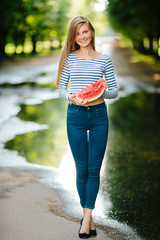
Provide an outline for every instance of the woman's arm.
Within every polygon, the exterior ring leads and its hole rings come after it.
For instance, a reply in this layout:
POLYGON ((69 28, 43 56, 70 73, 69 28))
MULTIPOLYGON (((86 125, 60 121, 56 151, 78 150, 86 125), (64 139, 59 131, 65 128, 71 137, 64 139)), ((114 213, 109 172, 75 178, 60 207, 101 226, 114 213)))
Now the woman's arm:
POLYGON ((68 92, 66 87, 64 87, 60 86, 59 91, 60 96, 71 103, 73 103, 73 101, 71 99, 71 94, 68 92))
POLYGON ((68 91, 67 89, 68 83, 70 76, 70 71, 68 61, 67 62, 67 63, 62 72, 60 83, 59 93, 61 97, 70 102, 71 103, 72 103, 71 99, 71 95, 68 91))
POLYGON ((111 60, 110 57, 107 57, 107 60, 104 72, 106 81, 107 81, 108 85, 108 89, 104 92, 103 97, 104 98, 109 99, 116 98, 118 95, 118 90, 116 80, 114 74, 113 65, 111 60))
POLYGON ((69 95, 69 91, 68 93, 67 88, 60 86, 59 91, 60 96, 66 100, 68 100, 69 95))
POLYGON ((117 88, 110 90, 106 90, 103 95, 103 98, 108 99, 116 98, 118 95, 118 89, 117 88))

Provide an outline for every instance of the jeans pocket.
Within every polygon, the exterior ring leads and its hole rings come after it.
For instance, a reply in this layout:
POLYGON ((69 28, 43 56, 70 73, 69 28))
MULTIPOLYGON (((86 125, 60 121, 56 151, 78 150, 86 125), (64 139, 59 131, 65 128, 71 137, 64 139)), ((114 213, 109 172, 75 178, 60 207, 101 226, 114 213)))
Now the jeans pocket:
POLYGON ((68 115, 70 112, 70 114, 74 114, 78 112, 79 110, 79 106, 75 105, 69 105, 67 111, 68 115))
POLYGON ((103 115, 105 114, 106 115, 107 114, 107 110, 106 106, 102 108, 96 108, 96 112, 103 115))

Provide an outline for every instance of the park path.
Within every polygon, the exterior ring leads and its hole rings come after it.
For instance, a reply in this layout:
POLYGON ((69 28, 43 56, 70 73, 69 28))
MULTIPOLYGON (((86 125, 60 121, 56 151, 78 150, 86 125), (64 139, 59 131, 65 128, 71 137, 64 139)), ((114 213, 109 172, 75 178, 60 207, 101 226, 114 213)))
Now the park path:
MULTIPOLYGON (((64 207, 62 202, 60 198, 56 192, 38 182, 38 171, 32 172, 34 171, 21 170, 10 168, 0 168, 0 216, 1 214, 0 223, 0 239, 5 240, 70 240, 74 240, 79 239, 78 234, 79 224, 78 219, 70 220, 60 216, 56 210, 56 207, 60 208, 64 207)), ((95 240, 111 240, 103 231, 98 229, 98 235, 95 240)))
MULTIPOLYGON (((34 170, 30 171, 29 169, 22 168, 0 167, 0 213, 1 217, 0 220, 0 239, 5 240, 52 240, 63 240, 61 239, 70 240, 74 240, 78 239, 79 219, 70 219, 60 216, 58 209, 63 210, 64 205, 58 193, 42 184, 38 179, 39 179, 42 170, 34 170)), ((115 40, 114 44, 110 41, 114 39, 103 40, 103 44, 106 53, 110 55, 114 65, 115 72, 119 79, 126 79, 119 82, 119 88, 121 85, 127 84, 129 78, 146 84, 148 91, 154 92, 159 91, 159 70, 141 63, 131 63, 131 56, 130 51, 126 48, 121 48, 115 40)), ((52 57, 44 57, 36 59, 20 61, 1 66, 1 73, 4 77, 5 74, 11 75, 17 71, 18 74, 18 69, 25 68, 29 70, 38 67, 49 64, 51 65, 58 60, 58 56, 56 57, 50 56, 52 57)), ((99 240, 125 240, 125 236, 113 237, 112 233, 113 229, 109 229, 105 231, 98 229, 98 236, 94 239, 99 240)), ((139 239, 131 239, 135 240, 139 239)))

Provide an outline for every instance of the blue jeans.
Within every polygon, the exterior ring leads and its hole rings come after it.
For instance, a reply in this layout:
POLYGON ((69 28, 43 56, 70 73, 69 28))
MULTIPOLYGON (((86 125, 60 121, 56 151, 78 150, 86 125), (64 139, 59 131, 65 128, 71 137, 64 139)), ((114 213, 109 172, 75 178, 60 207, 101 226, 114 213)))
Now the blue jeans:
POLYGON ((83 106, 72 105, 68 105, 67 116, 67 130, 68 138, 73 157, 75 161, 76 171, 77 175, 76 179, 76 183, 81 205, 84 208, 94 209, 97 195, 99 189, 100 179, 100 170, 106 147, 107 142, 108 130, 108 120, 107 109, 105 103, 102 103, 97 105, 87 107, 83 106))

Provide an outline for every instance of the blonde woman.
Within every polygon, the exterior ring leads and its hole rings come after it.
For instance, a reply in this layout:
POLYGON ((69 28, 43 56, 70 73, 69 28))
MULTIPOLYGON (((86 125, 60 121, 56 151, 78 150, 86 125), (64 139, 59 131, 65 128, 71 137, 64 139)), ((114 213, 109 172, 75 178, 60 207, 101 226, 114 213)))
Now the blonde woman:
POLYGON ((95 50, 95 31, 90 21, 86 18, 82 16, 78 16, 73 19, 70 24, 65 45, 60 59, 56 83, 59 88, 59 92, 62 97, 69 102, 67 112, 67 129, 68 139, 75 163, 77 176, 76 181, 77 190, 79 195, 81 205, 83 209, 83 217, 80 222, 79 237, 84 239, 97 234, 92 217, 92 212, 94 208, 97 195, 99 189, 100 177, 100 170, 106 147, 108 132, 108 121, 107 108, 103 98, 116 98, 118 94, 116 81, 114 76, 112 63, 110 57, 105 54, 99 53, 95 50), (104 76, 106 80, 104 84, 105 91, 102 97, 92 102, 80 101, 75 98, 75 94, 87 86, 97 81, 104 76), (67 91, 68 83, 70 83, 70 89, 67 91))

